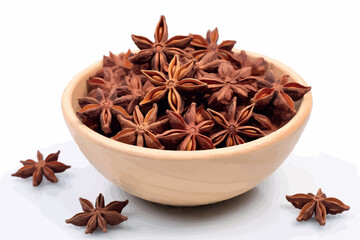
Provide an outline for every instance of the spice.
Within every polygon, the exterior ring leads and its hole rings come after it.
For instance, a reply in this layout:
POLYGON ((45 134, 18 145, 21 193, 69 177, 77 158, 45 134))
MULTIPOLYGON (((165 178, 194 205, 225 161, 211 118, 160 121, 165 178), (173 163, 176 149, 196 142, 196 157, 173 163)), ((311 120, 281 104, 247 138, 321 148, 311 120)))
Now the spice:
POLYGON ((311 218, 315 211, 315 217, 317 221, 318 221, 320 225, 325 225, 326 221, 326 214, 336 214, 341 213, 350 209, 350 207, 338 199, 337 198, 329 197, 329 198, 323 193, 321 189, 319 189, 316 195, 312 194, 313 193, 303 194, 301 193, 290 196, 287 195, 286 198, 294 207, 301 209, 301 210, 297 218, 298 221, 307 220, 311 218))
POLYGON ((206 37, 195 34, 168 38, 168 27, 164 16, 161 16, 155 30, 154 42, 143 36, 131 35, 139 51, 133 53, 129 51, 118 54, 111 53, 103 58, 103 67, 87 80, 88 88, 88 96, 78 99, 81 109, 77 111, 77 115, 85 125, 103 135, 122 142, 139 146, 161 149, 196 150, 218 148, 246 143, 272 133, 286 124, 296 113, 295 101, 300 100, 311 88, 292 81, 287 72, 274 74, 274 68, 262 57, 249 57, 245 51, 232 51, 236 41, 226 40, 218 44, 219 33, 217 28, 208 31, 206 37), (156 116, 148 117, 156 112, 156 116))
POLYGON ((71 167, 69 166, 57 161, 60 151, 48 155, 44 161, 43 156, 38 150, 37 152, 37 157, 38 161, 37 162, 33 160, 29 159, 25 161, 20 161, 24 166, 11 176, 21 177, 22 178, 27 178, 31 176, 33 177, 33 186, 37 186, 41 183, 43 176, 51 182, 55 183, 58 182, 58 178, 55 175, 55 173, 60 173, 71 167))
POLYGON ((158 108, 154 102, 153 108, 146 114, 145 119, 141 112, 139 106, 135 106, 135 109, 133 113, 133 119, 132 121, 125 118, 118 114, 118 119, 122 127, 122 130, 111 138, 113 139, 122 142, 143 147, 145 146, 151 148, 160 149, 164 149, 164 147, 157 138, 155 134, 162 132, 161 129, 168 121, 167 117, 161 120, 157 120, 157 116, 158 108))
POLYGON ((105 206, 104 198, 102 194, 100 193, 96 200, 95 205, 95 209, 91 202, 83 198, 79 198, 80 203, 82 208, 84 212, 78 213, 71 218, 64 221, 77 226, 86 226, 85 234, 92 233, 99 227, 103 232, 107 232, 107 224, 112 225, 117 225, 129 218, 121 214, 124 207, 128 204, 128 200, 124 201, 114 201, 105 206))
POLYGON ((176 112, 168 110, 167 115, 172 129, 168 130, 161 134, 157 135, 157 138, 164 142, 177 144, 179 150, 186 150, 207 149, 211 149, 215 148, 213 142, 203 133, 208 133, 212 129, 214 125, 213 121, 209 119, 205 119, 198 124, 197 119, 198 114, 196 110, 196 103, 192 103, 186 113, 182 116, 176 112))
POLYGON ((135 44, 139 47, 140 51, 129 59, 134 63, 142 63, 150 61, 152 69, 162 71, 165 63, 168 63, 168 60, 173 58, 174 55, 189 56, 183 49, 188 45, 191 40, 191 36, 175 36, 168 40, 168 29, 165 18, 164 16, 161 16, 160 20, 157 25, 154 35, 155 38, 155 42, 150 41, 148 38, 142 36, 132 35, 132 38, 135 44))
POLYGON ((265 135, 259 128, 245 125, 249 120, 253 114, 254 104, 245 107, 240 111, 236 112, 236 107, 237 101, 236 97, 234 97, 226 112, 225 116, 211 109, 207 109, 211 115, 213 119, 219 126, 223 130, 217 131, 219 132, 213 134, 210 138, 213 142, 215 146, 219 145, 220 143, 225 142, 226 147, 242 144, 246 142, 241 136, 248 138, 257 138, 265 136, 265 135))

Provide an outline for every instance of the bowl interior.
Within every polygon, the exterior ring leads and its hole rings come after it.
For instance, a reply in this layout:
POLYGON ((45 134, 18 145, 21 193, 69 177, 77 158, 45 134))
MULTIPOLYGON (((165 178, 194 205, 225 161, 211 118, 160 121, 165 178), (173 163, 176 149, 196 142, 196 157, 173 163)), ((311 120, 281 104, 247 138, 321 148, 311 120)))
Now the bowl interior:
MULTIPOLYGON (((73 127, 77 134, 81 134, 101 145, 105 145, 110 149, 124 152, 141 157, 155 157, 159 159, 185 160, 195 158, 204 158, 204 159, 221 157, 231 152, 238 153, 252 151, 257 148, 261 148, 264 144, 268 144, 279 139, 284 138, 292 133, 297 128, 304 124, 311 111, 312 103, 312 97, 311 92, 307 93, 302 100, 296 103, 297 113, 288 123, 278 130, 262 138, 240 145, 230 147, 208 150, 202 150, 189 152, 187 151, 161 150, 134 146, 115 141, 95 132, 83 124, 76 116, 76 111, 80 109, 77 99, 86 95, 87 91, 86 80, 102 67, 102 61, 98 61, 87 68, 74 77, 65 90, 62 101, 62 105, 64 116, 68 123, 73 127)), ((284 74, 290 74, 289 81, 294 81, 304 85, 308 85, 294 70, 275 60, 265 56, 247 51, 249 58, 262 57, 269 63, 269 68, 273 69, 276 78, 280 77, 284 74)))

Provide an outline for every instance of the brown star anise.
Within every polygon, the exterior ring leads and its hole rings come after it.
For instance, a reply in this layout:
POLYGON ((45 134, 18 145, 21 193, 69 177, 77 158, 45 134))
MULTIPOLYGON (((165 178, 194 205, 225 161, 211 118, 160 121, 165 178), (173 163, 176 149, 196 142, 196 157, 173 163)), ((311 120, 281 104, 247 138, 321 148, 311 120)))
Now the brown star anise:
POLYGON ((188 45, 191 40, 191 36, 175 36, 168 40, 168 29, 165 18, 164 16, 161 16, 156 28, 154 36, 155 38, 155 42, 150 41, 148 38, 142 36, 132 35, 132 38, 135 44, 139 47, 140 51, 129 59, 134 63, 142 63, 146 62, 151 61, 151 66, 153 70, 163 71, 163 65, 176 54, 183 56, 189 56, 183 49, 188 45))
POLYGON ((217 54, 214 52, 207 54, 202 58, 200 60, 196 60, 194 65, 195 75, 196 76, 199 78, 203 77, 207 73, 213 72, 217 72, 220 65, 220 64, 224 62, 226 60, 219 59, 217 58, 217 54))
POLYGON ((271 121, 268 117, 262 114, 257 113, 253 112, 252 116, 249 122, 254 126, 259 128, 260 129, 267 135, 276 130, 277 130, 277 128, 271 121))
POLYGON ((110 67, 106 67, 102 69, 104 77, 97 77, 99 76, 92 77, 87 80, 88 88, 89 92, 95 89, 100 88, 105 91, 104 92, 106 96, 110 93, 111 90, 115 89, 119 85, 123 82, 121 80, 123 75, 124 76, 125 76, 123 71, 120 69, 113 71, 110 67))
POLYGON ((88 94, 94 97, 86 97, 78 99, 79 104, 81 109, 76 112, 77 116, 82 120, 84 124, 88 122, 100 122, 101 128, 105 134, 111 134, 111 128, 112 118, 116 117, 120 114, 126 117, 130 118, 129 114, 119 105, 120 100, 117 96, 117 90, 113 89, 110 93, 108 97, 105 97, 104 90, 98 88, 94 90, 88 94))
POLYGON ((116 55, 111 52, 109 52, 109 57, 105 56, 103 58, 103 67, 108 67, 112 69, 113 71, 120 68, 129 70, 133 67, 133 63, 132 63, 128 60, 132 53, 131 53, 130 49, 125 53, 121 53, 118 55, 116 55))
POLYGON ((234 46, 236 42, 236 41, 229 40, 223 41, 220 45, 216 45, 219 37, 218 29, 216 28, 212 31, 208 30, 205 40, 201 35, 192 34, 192 40, 190 43, 196 50, 190 53, 198 60, 202 58, 207 54, 215 52, 216 53, 218 58, 229 60, 233 60, 233 55, 231 51, 234 46))
POLYGON ((144 98, 140 103, 140 106, 147 104, 156 102, 165 97, 166 93, 168 97, 168 102, 171 109, 179 113, 182 113, 184 106, 184 101, 183 96, 178 92, 180 91, 188 93, 201 92, 206 89, 207 85, 199 80, 192 78, 188 78, 187 76, 192 70, 194 62, 192 61, 185 64, 181 65, 178 55, 175 55, 171 61, 168 68, 168 78, 162 73, 157 71, 151 70, 143 70, 143 72, 153 84, 157 86, 148 92, 144 98))
POLYGON ((274 80, 274 74, 270 70, 266 77, 263 81, 259 81, 259 84, 263 86, 254 96, 251 100, 251 102, 255 103, 257 109, 263 109, 271 103, 278 116, 280 116, 283 120, 287 120, 292 117, 293 117, 296 112, 294 101, 300 100, 306 93, 310 91, 311 87, 307 87, 295 82, 288 82, 289 75, 283 75, 281 79, 274 80))
POLYGON ((82 208, 84 212, 76 214, 71 218, 64 221, 71 224, 78 226, 87 226, 85 233, 92 233, 97 229, 98 225, 103 232, 107 232, 107 224, 112 225, 116 225, 128 219, 127 217, 121 214, 124 207, 128 204, 128 200, 124 201, 114 201, 105 206, 104 198, 102 194, 100 193, 96 200, 95 209, 91 202, 83 198, 79 198, 80 203, 82 208))
POLYGON ((184 150, 211 149, 215 148, 211 140, 204 134, 209 132, 213 127, 215 123, 211 120, 204 120, 199 123, 196 121, 204 117, 197 113, 196 108, 196 103, 193 102, 183 117, 176 112, 167 110, 167 115, 172 129, 169 130, 157 135, 158 139, 167 143, 174 144, 178 144, 178 150, 184 150))
POLYGON ((233 96, 236 95, 242 98, 247 98, 250 91, 256 92, 257 90, 251 83, 251 67, 246 67, 236 70, 234 68, 229 62, 224 62, 220 64, 218 70, 218 74, 209 73, 200 78, 200 81, 206 83, 208 88, 212 93, 208 101, 211 105, 215 100, 225 105, 229 104, 233 96))
POLYGON ((160 120, 157 120, 157 116, 158 108, 155 102, 152 109, 146 114, 145 119, 137 104, 133 113, 133 122, 127 119, 120 115, 118 115, 118 120, 122 126, 122 130, 114 136, 113 135, 112 139, 129 144, 143 147, 145 146, 151 148, 160 149, 164 149, 164 147, 159 141, 156 136, 156 134, 161 132, 164 125, 168 122, 168 118, 164 118, 160 120))
POLYGON ((305 194, 296 194, 291 196, 287 195, 286 198, 294 207, 301 209, 296 221, 309 220, 315 211, 315 217, 317 221, 318 221, 320 225, 325 225, 326 221, 326 215, 329 213, 334 215, 335 214, 341 213, 350 209, 350 207, 338 199, 332 197, 328 197, 323 193, 321 189, 319 189, 316 195, 311 193, 305 194))
POLYGON ((240 53, 235 53, 234 56, 235 61, 238 62, 241 67, 251 67, 251 74, 257 76, 262 75, 266 72, 268 65, 268 64, 263 57, 257 58, 253 60, 250 60, 247 54, 243 49, 240 53))
POLYGON ((147 92, 148 92, 154 87, 151 83, 150 81, 146 80, 146 81, 143 85, 139 75, 133 74, 131 74, 125 78, 125 85, 123 86, 119 86, 117 89, 117 94, 119 97, 119 105, 124 107, 125 109, 126 107, 127 112, 130 113, 134 111, 135 105, 138 105, 142 99, 143 99, 147 92))
POLYGON ((210 138, 216 146, 225 141, 226 146, 232 146, 242 144, 246 141, 240 136, 244 136, 248 138, 257 138, 265 136, 265 135, 259 128, 251 126, 243 125, 248 122, 251 117, 253 112, 254 104, 245 107, 240 111, 236 112, 237 99, 238 98, 234 97, 231 103, 228 107, 228 111, 226 112, 225 116, 209 108, 208 111, 211 115, 214 121, 223 129, 218 132, 211 135, 210 138))
POLYGON ((33 186, 38 186, 41 182, 44 175, 49 181, 54 183, 58 182, 58 180, 54 173, 62 172, 71 167, 69 166, 57 161, 60 151, 48 155, 44 161, 43 156, 38 150, 37 155, 38 163, 33 160, 29 159, 25 161, 20 161, 24 166, 11 176, 21 177, 22 178, 27 178, 31 176, 33 177, 33 186))

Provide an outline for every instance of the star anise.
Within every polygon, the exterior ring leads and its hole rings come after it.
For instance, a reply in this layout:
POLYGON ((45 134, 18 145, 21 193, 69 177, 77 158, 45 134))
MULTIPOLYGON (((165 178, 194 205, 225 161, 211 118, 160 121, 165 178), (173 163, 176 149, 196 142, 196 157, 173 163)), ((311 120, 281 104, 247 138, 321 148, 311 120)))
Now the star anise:
POLYGON ((250 60, 247 54, 243 49, 240 53, 234 53, 234 57, 235 61, 237 61, 241 67, 251 67, 251 74, 257 76, 264 75, 267 69, 268 65, 268 64, 263 57, 257 58, 253 59, 255 60, 250 60))
POLYGON ((331 214, 336 214, 341 213, 350 209, 350 207, 338 199, 332 197, 328 197, 323 193, 321 189, 319 189, 316 195, 311 193, 305 194, 296 194, 291 196, 287 195, 286 198, 294 207, 301 209, 301 210, 297 218, 298 221, 307 220, 311 218, 315 211, 315 217, 317 221, 318 221, 320 225, 325 225, 326 221, 326 215, 330 213, 331 214))
POLYGON ((256 92, 257 90, 251 83, 251 67, 246 67, 236 70, 234 68, 229 62, 225 62, 220 64, 218 71, 218 74, 209 73, 204 75, 199 81, 206 83, 208 88, 212 93, 208 101, 211 105, 215 100, 225 105, 229 104, 233 96, 236 95, 242 98, 247 98, 250 91, 256 92))
POLYGON ((150 81, 146 80, 146 81, 143 85, 139 75, 133 74, 131 74, 125 78, 125 84, 127 84, 123 86, 119 86, 117 89, 117 94, 119 97, 119 105, 125 108, 126 108, 127 112, 130 113, 134 111, 135 105, 138 105, 142 99, 143 99, 147 92, 148 92, 154 87, 151 83, 150 81))
POLYGON ((121 214, 124 207, 128 204, 128 200, 124 201, 114 201, 105 206, 104 198, 102 194, 100 193, 96 200, 95 209, 91 202, 83 198, 79 198, 80 203, 82 208, 84 212, 76 214, 71 218, 64 221, 71 224, 78 226, 87 226, 85 234, 92 233, 99 227, 103 232, 107 232, 107 224, 112 225, 117 225, 124 221, 128 219, 127 217, 121 214))
POLYGON ((117 96, 117 90, 113 89, 110 93, 108 97, 105 97, 104 91, 99 88, 93 90, 89 95, 94 97, 86 97, 78 99, 79 104, 81 109, 76 112, 77 116, 81 119, 84 124, 87 122, 100 122, 102 131, 106 134, 111 134, 111 125, 113 117, 117 117, 120 113, 121 114, 126 117, 130 118, 129 114, 119 105, 120 100, 117 96))
POLYGON ((294 101, 300 100, 306 93, 310 91, 311 87, 307 87, 295 82, 288 82, 289 75, 283 75, 281 79, 274 80, 274 75, 271 70, 266 76, 265 80, 259 82, 260 85, 264 86, 254 96, 251 100, 251 102, 255 103, 257 109, 263 109, 271 103, 276 113, 284 120, 286 120, 294 116, 296 112, 294 101))
POLYGON ((163 71, 163 65, 176 54, 182 56, 189 56, 183 49, 188 45, 191 40, 191 36, 175 36, 168 40, 168 29, 165 18, 164 16, 161 16, 156 28, 154 36, 155 38, 155 42, 150 41, 148 38, 142 36, 132 35, 132 38, 135 44, 139 47, 140 51, 130 58, 133 63, 142 63, 146 62, 151 61, 151 66, 153 70, 163 71))
MULTIPOLYGON (((213 72, 213 73, 217 72, 218 69, 221 63, 225 62, 225 60, 219 59, 217 57, 216 53, 212 52, 203 57, 201 60, 197 60, 189 59, 185 57, 180 58, 180 63, 185 64, 189 62, 194 61, 193 74, 189 74, 194 76, 194 78, 198 79, 202 77, 204 74, 213 72)), ((168 73, 168 68, 169 64, 165 64, 164 67, 164 71, 168 73)))
POLYGON ((217 58, 217 54, 214 52, 207 54, 202 58, 200 60, 196 60, 194 65, 195 75, 198 78, 202 78, 206 73, 217 72, 219 67, 221 63, 225 62, 225 60, 219 59, 217 58))
POLYGON ((259 129, 263 131, 263 133, 267 135, 276 130, 277 130, 277 128, 268 117, 262 114, 257 113, 253 112, 252 115, 252 116, 249 122, 254 126, 259 128, 259 129))
POLYGON ((57 161, 60 151, 48 155, 44 161, 43 156, 38 150, 37 155, 38 163, 33 160, 29 159, 25 161, 20 161, 24 166, 11 176, 21 177, 22 178, 27 178, 31 176, 33 177, 33 186, 38 186, 41 182, 44 175, 49 181, 54 183, 58 182, 58 180, 54 173, 62 172, 71 167, 69 166, 57 161))
POLYGON ((111 52, 109 52, 109 57, 105 56, 103 58, 103 67, 108 67, 112 69, 113 71, 117 69, 121 68, 129 70, 133 67, 133 63, 132 63, 128 60, 129 58, 132 54, 130 50, 130 49, 125 53, 121 53, 118 55, 116 55, 111 52))
POLYGON ((113 71, 110 67, 106 67, 102 69, 104 77, 92 77, 87 80, 88 88, 89 92, 95 89, 99 88, 103 89, 106 96, 110 93, 111 90, 115 89, 119 85, 121 85, 122 81, 121 81, 124 76, 124 72, 120 69, 113 71))
POLYGON ((196 110, 196 103, 193 102, 190 106, 186 113, 182 116, 174 111, 167 110, 167 115, 172 129, 168 130, 161 134, 157 135, 158 139, 167 143, 173 144, 177 144, 179 150, 183 150, 212 149, 214 148, 212 141, 204 134, 209 132, 213 127, 215 123, 211 120, 205 120, 198 123, 199 117, 204 117, 199 115, 196 110))
POLYGON ((223 129, 218 132, 211 135, 210 138, 216 146, 225 141, 226 146, 232 146, 242 144, 246 142, 241 136, 248 138, 257 138, 265 136, 265 135, 259 128, 251 126, 245 125, 251 117, 253 112, 254 104, 245 107, 240 111, 236 112, 237 98, 233 97, 231 104, 228 106, 228 110, 225 114, 225 116, 209 108, 208 111, 211 115, 214 121, 223 129))
POLYGON ((212 31, 208 30, 207 34, 205 39, 200 35, 193 34, 192 37, 193 37, 191 42, 190 43, 196 50, 192 52, 192 55, 198 60, 202 58, 207 54, 215 52, 216 53, 218 58, 229 60, 233 59, 233 55, 231 51, 234 46, 236 42, 236 41, 229 40, 223 41, 220 45, 216 45, 219 37, 218 29, 216 28, 212 31))
POLYGON ((168 122, 168 118, 164 118, 160 120, 157 120, 157 116, 158 108, 155 102, 152 109, 146 114, 145 119, 137 104, 133 113, 133 121, 127 119, 120 115, 118 115, 118 120, 122 126, 122 130, 114 136, 113 135, 112 139, 129 144, 143 147, 145 146, 151 148, 160 149, 164 149, 164 147, 159 141, 156 136, 156 134, 160 133, 165 124, 168 122))
POLYGON ((143 72, 148 78, 156 87, 149 91, 144 98, 140 103, 140 106, 147 104, 156 102, 164 98, 167 94, 168 98, 168 102, 171 109, 179 113, 182 113, 184 106, 184 100, 182 95, 180 95, 179 91, 184 92, 190 94, 190 93, 201 92, 206 89, 207 85, 199 80, 192 78, 188 78, 187 75, 192 71, 193 65, 193 61, 187 63, 183 65, 181 65, 178 55, 175 55, 171 61, 168 68, 168 78, 162 73, 157 71, 151 70, 143 70, 143 72))

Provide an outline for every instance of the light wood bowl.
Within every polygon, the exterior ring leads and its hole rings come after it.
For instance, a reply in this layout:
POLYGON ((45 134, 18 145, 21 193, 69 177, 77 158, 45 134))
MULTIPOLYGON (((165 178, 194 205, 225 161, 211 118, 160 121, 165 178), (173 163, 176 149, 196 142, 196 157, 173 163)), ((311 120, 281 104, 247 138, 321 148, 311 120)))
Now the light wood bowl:
MULTIPOLYGON (((102 67, 102 61, 99 61, 83 70, 72 79, 64 91, 62 98, 62 110, 65 121, 75 141, 85 156, 94 167, 110 181, 127 192, 138 197, 157 203, 176 206, 193 206, 214 203, 235 197, 253 188, 267 178, 280 166, 290 153, 299 139, 308 121, 312 107, 312 96, 310 92, 305 95, 300 104, 297 104, 298 112, 285 126, 267 136, 242 145, 218 149, 194 151, 189 152, 185 151, 159 150, 134 146, 112 140, 93 131, 83 124, 76 116, 76 112, 79 108, 77 99, 86 95, 86 79, 102 67)), ((277 76, 282 76, 283 72, 290 75, 290 80, 306 85, 305 81, 294 71, 285 65, 271 58, 256 53, 246 52, 251 57, 264 57, 277 76)))

